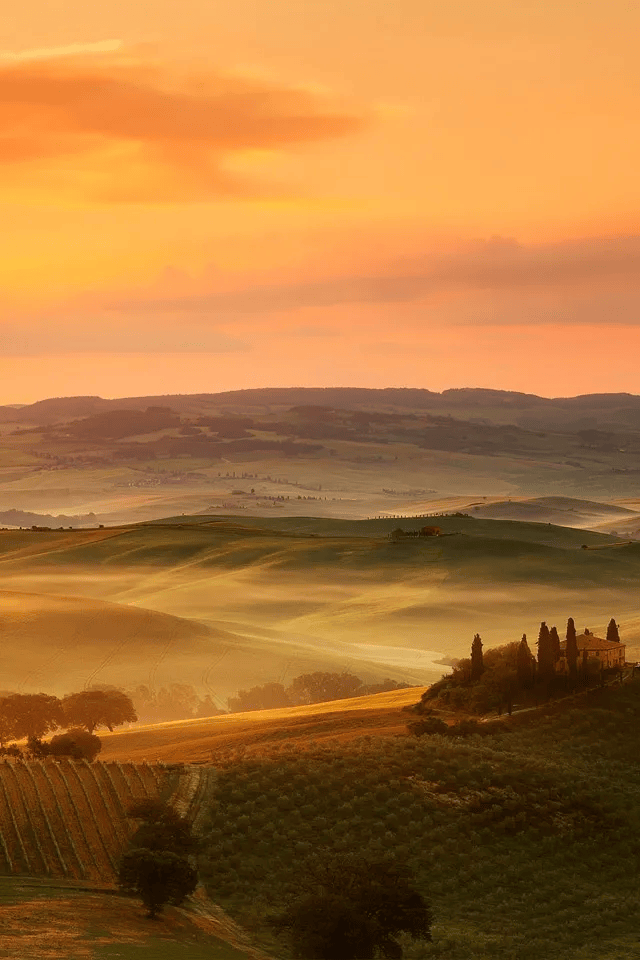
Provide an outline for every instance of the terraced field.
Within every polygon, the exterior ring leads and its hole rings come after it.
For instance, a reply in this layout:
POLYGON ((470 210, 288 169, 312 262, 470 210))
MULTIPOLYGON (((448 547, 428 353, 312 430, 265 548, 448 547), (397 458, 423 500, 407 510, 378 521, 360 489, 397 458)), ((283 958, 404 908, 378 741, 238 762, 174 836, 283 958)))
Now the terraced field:
POLYGON ((0 765, 0 873, 55 877, 106 884, 114 883, 117 860, 124 850, 135 825, 126 816, 126 809, 132 801, 145 798, 167 797, 182 778, 160 765, 108 762, 87 763, 87 761, 55 760, 22 762, 6 761, 0 765))

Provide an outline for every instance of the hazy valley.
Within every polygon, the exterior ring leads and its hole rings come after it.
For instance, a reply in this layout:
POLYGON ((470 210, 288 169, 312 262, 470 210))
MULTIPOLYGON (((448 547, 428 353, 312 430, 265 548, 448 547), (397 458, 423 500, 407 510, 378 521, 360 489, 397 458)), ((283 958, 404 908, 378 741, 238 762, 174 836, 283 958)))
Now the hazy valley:
MULTIPOLYGON (((591 686, 550 704, 517 705, 513 717, 480 736, 480 723, 464 732, 465 712, 434 704, 445 733, 414 738, 407 729, 422 693, 468 653, 473 635, 480 632, 486 651, 528 637, 533 651, 541 620, 563 631, 569 616, 602 638, 615 617, 629 664, 640 659, 640 496, 640 398, 623 395, 552 400, 488 391, 264 391, 223 395, 127 399, 71 398, 0 410, 0 609, 2 694, 66 694, 98 688, 157 692, 181 685, 186 708, 100 734, 103 749, 97 761, 7 758, 0 772, 0 824, 10 931, 0 948, 23 950, 20 932, 36 879, 52 925, 74 941, 51 956, 142 956, 196 960, 202 957, 289 957, 264 922, 276 899, 291 897, 299 866, 317 852, 400 856, 429 891, 436 918, 433 944, 403 943, 408 960, 432 957, 538 960, 541 951, 558 960, 591 960, 590 943, 599 937, 598 958, 633 957, 633 911, 638 909, 624 816, 635 836, 638 681, 628 665, 621 686, 591 686), (187 910, 170 909, 161 933, 152 935, 128 903, 117 937, 108 894, 135 830, 127 806, 139 799, 166 801, 198 830, 201 888, 187 910), (405 689, 271 710, 225 713, 237 692, 270 683, 287 686, 298 676, 318 671, 356 675, 366 685, 388 680, 411 685, 405 689), (620 902, 598 898, 598 873, 622 890, 620 902), (523 925, 533 909, 538 934, 529 938, 523 925), (104 919, 98 934, 92 927, 92 908, 104 919), (271 864, 272 887, 263 880, 266 861, 271 864), (433 852, 428 870, 419 849, 433 852), (505 906, 504 882, 515 891, 505 906)), ((35 950, 45 950, 46 934, 37 927, 35 950)))

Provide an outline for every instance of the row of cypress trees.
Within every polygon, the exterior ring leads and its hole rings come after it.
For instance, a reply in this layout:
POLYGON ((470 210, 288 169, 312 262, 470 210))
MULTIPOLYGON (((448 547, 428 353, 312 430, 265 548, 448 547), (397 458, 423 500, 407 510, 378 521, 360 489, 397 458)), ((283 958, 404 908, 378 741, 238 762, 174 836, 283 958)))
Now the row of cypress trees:
MULTIPOLYGON (((530 650, 525 633, 520 641, 517 652, 517 675, 519 685, 526 689, 531 688, 537 680, 545 682, 552 680, 556 675, 556 664, 561 656, 561 642, 556 626, 549 627, 542 621, 537 642, 537 661, 530 650)), ((578 678, 578 666, 579 654, 575 624, 573 618, 568 618, 565 637, 566 641, 564 655, 567 661, 568 674, 570 683, 576 683, 578 678)), ((471 678, 472 682, 480 679, 484 670, 482 643, 480 635, 476 634, 473 639, 471 650, 471 678)), ((619 630, 616 621, 612 618, 608 624, 606 640, 620 642, 619 630)), ((586 649, 582 658, 586 660, 586 649)))

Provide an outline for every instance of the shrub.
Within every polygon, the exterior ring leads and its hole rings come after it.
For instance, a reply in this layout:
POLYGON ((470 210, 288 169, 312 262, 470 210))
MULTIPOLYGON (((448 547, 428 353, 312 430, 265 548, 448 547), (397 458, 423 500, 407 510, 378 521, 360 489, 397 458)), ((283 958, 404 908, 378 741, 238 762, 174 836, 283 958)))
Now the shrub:
POLYGON ((102 743, 99 737, 83 729, 73 728, 63 734, 54 736, 48 744, 49 752, 52 756, 67 756, 77 760, 85 759, 92 763, 102 748, 102 743))

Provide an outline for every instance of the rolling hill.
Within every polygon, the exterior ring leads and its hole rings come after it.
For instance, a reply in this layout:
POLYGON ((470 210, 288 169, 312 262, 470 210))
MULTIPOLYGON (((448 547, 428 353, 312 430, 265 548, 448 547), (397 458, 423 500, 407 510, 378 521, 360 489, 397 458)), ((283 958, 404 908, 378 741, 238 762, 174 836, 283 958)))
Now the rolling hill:
POLYGON ((466 656, 472 635, 479 631, 488 646, 519 638, 523 632, 535 637, 541 619, 562 627, 568 616, 597 631, 615 616, 631 652, 639 645, 637 585, 640 568, 640 542, 623 542, 606 534, 550 525, 456 515, 437 518, 443 536, 394 540, 387 535, 400 524, 407 530, 419 528, 421 521, 386 519, 359 521, 319 518, 222 518, 205 515, 116 528, 54 531, 30 530, 0 531, 0 627, 5 637, 1 662, 4 688, 63 693, 99 682, 133 689, 139 685, 161 687, 173 682, 190 684, 225 709, 227 696, 270 680, 288 683, 294 676, 315 670, 348 670, 370 683, 387 677, 420 685, 440 677, 442 657, 466 656))
MULTIPOLYGON (((105 399, 97 397, 55 398, 29 405, 0 407, 0 514, 19 527, 21 513, 41 515, 46 525, 91 525, 90 515, 108 524, 158 518, 174 513, 202 513, 210 507, 218 512, 356 517, 381 513, 430 512, 435 501, 487 497, 499 500, 554 496, 596 501, 594 520, 601 519, 597 504, 636 496, 640 467, 639 397, 621 394, 549 399, 522 394, 483 390, 450 390, 440 394, 425 390, 291 389, 201 395, 105 399)), ((588 526, 589 510, 576 517, 570 508, 549 514, 551 521, 588 526)), ((513 519, 535 518, 529 514, 513 515, 513 519)))

